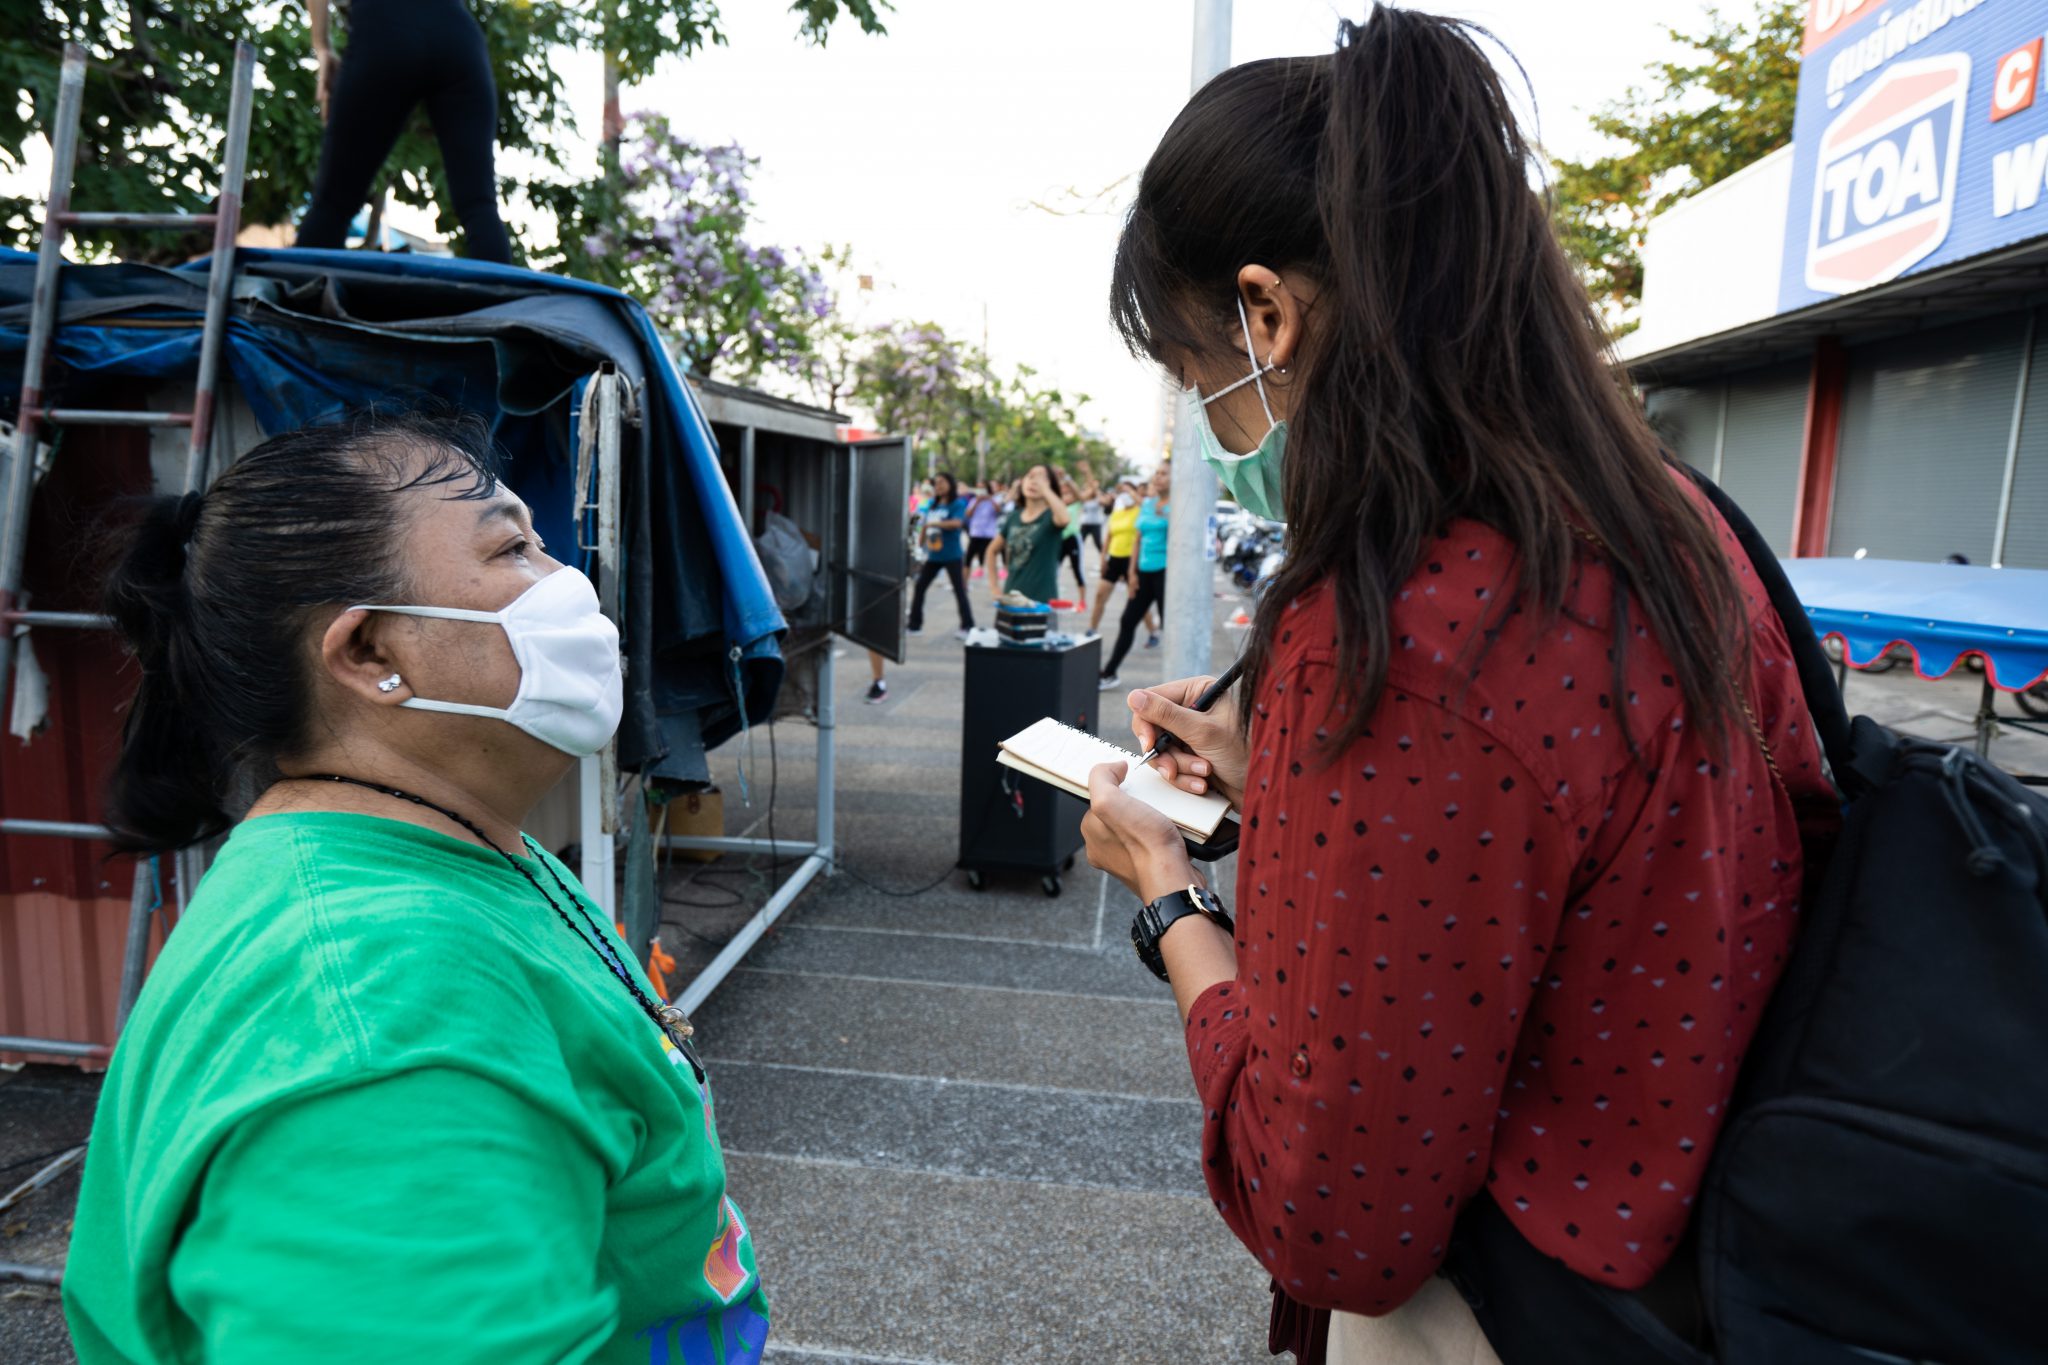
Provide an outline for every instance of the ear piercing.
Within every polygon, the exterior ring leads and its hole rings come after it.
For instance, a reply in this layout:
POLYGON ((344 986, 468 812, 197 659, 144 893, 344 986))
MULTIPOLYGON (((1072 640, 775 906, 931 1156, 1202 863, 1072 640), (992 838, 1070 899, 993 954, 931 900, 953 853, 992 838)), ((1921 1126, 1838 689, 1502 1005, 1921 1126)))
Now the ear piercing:
POLYGON ((395 673, 387 679, 381 681, 376 685, 380 691, 387 694, 396 690, 401 684, 402 680, 399 674, 395 673))

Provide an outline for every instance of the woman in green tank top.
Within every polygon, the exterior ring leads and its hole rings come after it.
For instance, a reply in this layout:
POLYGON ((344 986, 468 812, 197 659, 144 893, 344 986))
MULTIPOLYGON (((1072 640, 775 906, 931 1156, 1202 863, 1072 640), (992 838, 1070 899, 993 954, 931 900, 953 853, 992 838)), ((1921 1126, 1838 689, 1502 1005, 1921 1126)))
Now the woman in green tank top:
POLYGON ((747 1223, 727 1194, 709 1087, 683 1019, 652 996, 630 951, 562 865, 520 831, 542 793, 609 739, 622 707, 617 636, 584 576, 548 557, 522 504, 493 478, 481 424, 368 415, 266 441, 200 495, 153 500, 110 583, 108 606, 142 669, 109 797, 109 822, 129 849, 160 854, 227 831, 227 841, 163 951, 115 1050, 93 1131, 64 1285, 65 1311, 84 1362, 760 1360, 768 1321, 747 1223))

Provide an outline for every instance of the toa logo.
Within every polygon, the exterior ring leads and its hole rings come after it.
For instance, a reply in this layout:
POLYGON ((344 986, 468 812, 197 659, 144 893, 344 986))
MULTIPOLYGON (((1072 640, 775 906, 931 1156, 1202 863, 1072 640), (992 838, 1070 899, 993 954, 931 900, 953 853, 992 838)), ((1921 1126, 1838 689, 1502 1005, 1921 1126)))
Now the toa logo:
POLYGON ((1971 66, 1968 54, 1952 54, 1895 63, 1827 125, 1821 137, 1814 182, 1805 270, 1806 286, 1819 292, 1842 293, 1890 280, 1933 253, 1947 237, 1953 217, 1960 146, 1971 66))

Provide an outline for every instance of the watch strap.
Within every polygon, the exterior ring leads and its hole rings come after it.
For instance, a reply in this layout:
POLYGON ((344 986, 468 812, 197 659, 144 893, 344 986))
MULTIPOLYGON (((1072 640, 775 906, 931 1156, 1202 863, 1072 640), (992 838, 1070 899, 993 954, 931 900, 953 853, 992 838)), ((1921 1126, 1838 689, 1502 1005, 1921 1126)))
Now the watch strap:
POLYGON ((1234 923, 1219 898, 1206 888, 1192 885, 1141 907, 1134 918, 1131 934, 1134 948, 1139 959, 1153 974, 1163 981, 1169 979, 1160 945, 1167 930, 1180 920, 1190 915, 1201 915, 1234 935, 1234 923))

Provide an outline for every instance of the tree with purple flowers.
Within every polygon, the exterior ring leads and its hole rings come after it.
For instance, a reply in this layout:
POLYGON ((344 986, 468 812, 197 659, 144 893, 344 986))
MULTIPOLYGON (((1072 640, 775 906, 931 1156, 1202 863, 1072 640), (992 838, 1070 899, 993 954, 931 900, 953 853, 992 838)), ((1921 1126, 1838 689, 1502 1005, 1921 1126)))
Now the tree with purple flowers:
POLYGON ((629 119, 621 151, 622 186, 610 212, 585 215, 575 242, 564 252, 573 273, 612 284, 639 299, 676 345, 679 359, 694 372, 749 384, 771 369, 801 378, 806 374, 813 331, 833 314, 833 297, 822 272, 830 260, 753 240, 749 178, 758 162, 736 145, 705 145, 677 135, 665 117, 649 113, 629 119))
POLYGON ((855 394, 870 409, 882 430, 913 435, 920 450, 935 464, 971 468, 977 425, 987 417, 992 387, 986 358, 976 349, 947 335, 936 323, 898 323, 875 329, 858 367, 855 394))
POLYGON ((1089 400, 1086 395, 1070 396, 1040 381, 1031 366, 1021 366, 1006 378, 998 378, 986 354, 952 337, 934 322, 898 324, 874 330, 859 366, 853 396, 872 410, 881 429, 912 435, 929 468, 947 467, 1002 478, 1015 478, 1033 463, 1049 462, 1072 470, 1085 460, 1099 470, 1115 469, 1119 461, 1111 446, 1084 431, 1081 412, 1089 400), (978 437, 987 444, 985 471, 978 468, 978 437))

